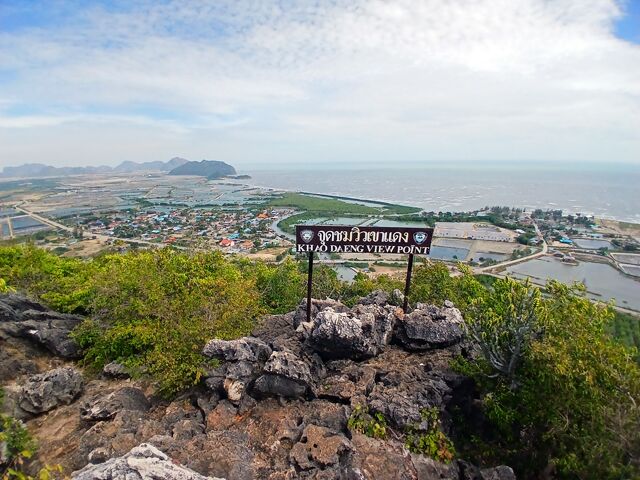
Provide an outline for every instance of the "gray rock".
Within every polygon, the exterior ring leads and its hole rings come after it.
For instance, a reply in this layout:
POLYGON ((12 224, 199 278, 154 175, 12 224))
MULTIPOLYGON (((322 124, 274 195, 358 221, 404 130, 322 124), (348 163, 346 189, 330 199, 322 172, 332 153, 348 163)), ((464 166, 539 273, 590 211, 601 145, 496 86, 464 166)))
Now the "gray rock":
POLYGON ((83 390, 83 379, 81 374, 76 370, 70 367, 63 367, 40 374, 31 376, 22 388, 18 404, 21 409, 32 414, 37 414, 49 411, 59 405, 71 403, 83 390))
POLYGON ((358 359, 376 356, 390 341, 396 319, 395 307, 389 306, 383 308, 377 305, 358 305, 350 312, 338 312, 329 307, 324 309, 315 317, 312 330, 307 340, 308 345, 319 353, 323 358, 349 358, 358 359))
POLYGON ((119 363, 115 362, 111 362, 103 367, 103 373, 106 377, 118 379, 122 379, 129 378, 130 376, 125 366, 119 363))
POLYGON ((405 348, 409 350, 427 350, 447 347, 461 342, 464 336, 464 321, 459 310, 452 307, 439 308, 435 306, 418 304, 416 310, 399 319, 396 323, 394 335, 397 341, 405 348))
POLYGON ((260 362, 266 361, 271 353, 271 348, 264 342, 258 338, 250 337, 244 337, 236 340, 224 340, 214 339, 208 342, 203 350, 203 354, 208 357, 223 359, 227 361, 237 361, 260 362))
POLYGON ((101 395, 84 404, 80 409, 80 416, 82 420, 89 421, 101 421, 113 419, 117 413, 123 410, 129 410, 145 412, 149 410, 150 404, 142 390, 130 387, 123 387, 105 396, 101 395))
POLYGON ((266 373, 283 376, 283 377, 300 382, 309 386, 313 383, 309 365, 304 361, 292 353, 287 351, 274 351, 265 364, 263 370, 266 373))
POLYGON ((176 464, 165 454, 152 445, 148 444, 141 444, 122 457, 114 458, 97 465, 90 464, 72 474, 71 478, 78 480, 194 480, 217 480, 213 477, 206 477, 184 467, 176 464))
POLYGON ((80 316, 57 313, 36 302, 19 295, 12 294, 0 296, 0 336, 9 336, 27 339, 35 344, 43 347, 55 355, 70 359, 75 359, 81 356, 77 343, 69 337, 70 332, 84 319, 80 316))
POLYGON ((255 381, 253 389, 254 392, 262 396, 274 396, 290 398, 303 397, 307 392, 307 386, 296 381, 276 375, 266 374, 261 376, 255 381))
POLYGON ((374 305, 383 306, 389 303, 390 297, 389 293, 385 291, 381 290, 375 290, 366 296, 360 299, 359 304, 364 305, 374 305))
MULTIPOLYGON (((351 309, 345 305, 335 300, 329 299, 322 300, 318 299, 312 299, 311 304, 311 320, 321 311, 327 308, 331 308, 336 312, 347 312, 351 309)), ((306 313, 307 307, 306 299, 300 303, 295 312, 293 318, 293 329, 297 328, 301 323, 307 321, 307 317, 306 313)))
POLYGON ((493 468, 485 469, 481 470, 481 474, 482 480, 516 480, 515 474, 511 467, 502 465, 493 468))

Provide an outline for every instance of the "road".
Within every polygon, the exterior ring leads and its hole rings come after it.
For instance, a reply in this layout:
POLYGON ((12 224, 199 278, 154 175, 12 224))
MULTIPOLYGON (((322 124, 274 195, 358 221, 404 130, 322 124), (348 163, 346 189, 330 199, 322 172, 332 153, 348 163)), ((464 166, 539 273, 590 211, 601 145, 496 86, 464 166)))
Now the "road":
POLYGON ((523 262, 538 258, 547 254, 548 252, 548 245, 541 233, 536 223, 534 222, 534 227, 538 238, 542 240, 542 250, 532 255, 512 260, 510 260, 500 263, 485 267, 474 268, 474 273, 478 274, 485 273, 490 273, 494 269, 499 268, 503 268, 523 262))
MULTIPOLYGON (((14 206, 14 208, 19 211, 30 216, 35 219, 54 228, 63 230, 67 232, 73 232, 73 228, 60 223, 26 209, 19 204, 14 206)), ((161 247, 164 245, 153 242, 142 240, 111 236, 100 234, 90 233, 91 237, 104 241, 113 240, 119 240, 130 243, 134 243, 152 246, 161 247)), ((185 247, 175 247, 181 249, 185 247)))

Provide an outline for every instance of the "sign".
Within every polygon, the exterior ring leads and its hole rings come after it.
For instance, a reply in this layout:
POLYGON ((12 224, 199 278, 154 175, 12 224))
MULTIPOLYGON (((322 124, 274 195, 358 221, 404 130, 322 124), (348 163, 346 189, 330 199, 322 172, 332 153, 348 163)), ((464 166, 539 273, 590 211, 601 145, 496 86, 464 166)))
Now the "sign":
POLYGON ((319 225, 296 225, 296 252, 301 253, 313 252, 324 253, 352 253, 375 254, 429 254, 433 233, 433 228, 381 227, 319 225))
POLYGON ((433 228, 379 227, 321 225, 296 225, 296 252, 301 253, 308 253, 309 257, 307 288, 307 323, 311 319, 311 297, 314 253, 408 254, 408 264, 404 296, 403 311, 407 311, 414 254, 429 254, 433 235, 433 228))

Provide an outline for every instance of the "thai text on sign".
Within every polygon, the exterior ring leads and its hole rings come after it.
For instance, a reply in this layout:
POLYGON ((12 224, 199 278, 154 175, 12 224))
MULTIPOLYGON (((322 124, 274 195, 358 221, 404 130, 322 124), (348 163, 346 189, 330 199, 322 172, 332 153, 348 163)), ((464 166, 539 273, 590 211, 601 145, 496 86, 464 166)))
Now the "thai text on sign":
POLYGON ((385 227, 334 226, 330 225, 322 226, 316 225, 312 226, 298 225, 296 229, 296 251, 300 253, 307 252, 332 253, 365 253, 388 254, 429 254, 433 233, 433 228, 385 227))

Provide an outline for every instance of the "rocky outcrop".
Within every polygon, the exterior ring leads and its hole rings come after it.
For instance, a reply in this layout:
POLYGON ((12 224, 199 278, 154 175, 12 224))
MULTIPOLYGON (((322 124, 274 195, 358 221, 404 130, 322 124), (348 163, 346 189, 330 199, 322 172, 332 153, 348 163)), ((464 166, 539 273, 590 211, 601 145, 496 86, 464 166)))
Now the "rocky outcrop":
POLYGON ((349 312, 339 312, 330 307, 325 308, 316 315, 310 327, 307 339, 307 344, 324 358, 334 359, 341 358, 361 359, 377 355, 390 342, 398 312, 394 306, 383 307, 373 304, 359 305, 349 312))
POLYGON ((444 307, 440 308, 433 305, 418 304, 415 310, 399 319, 395 326, 395 338, 403 347, 409 350, 428 350, 448 347, 458 343, 464 338, 464 322, 460 311, 447 301, 444 307))
POLYGON ((21 295, 11 294, 2 294, 0 298, 0 337, 6 337, 23 338, 47 350, 56 356, 68 359, 75 359, 80 357, 78 345, 68 334, 84 319, 80 316, 57 313, 40 304, 21 295))
POLYGON ((31 376, 24 385, 21 390, 18 406, 24 411, 34 414, 39 414, 51 410, 59 405, 68 404, 75 400, 82 391, 83 387, 83 379, 81 374, 75 369, 67 367, 52 370, 48 372, 31 376))
POLYGON ((124 387, 106 395, 100 394, 83 404, 80 409, 80 416, 82 420, 89 421, 102 421, 112 419, 119 412, 123 410, 130 410, 144 412, 150 409, 150 404, 142 390, 130 387, 124 387))
POLYGON ((175 480, 217 480, 213 477, 206 477, 184 467, 176 464, 165 454, 152 445, 148 444, 141 444, 122 457, 112 458, 101 464, 97 465, 90 464, 81 470, 73 473, 71 478, 78 480, 139 480, 152 479, 175 480))
MULTIPOLYGON (((465 350, 460 313, 449 304, 443 308, 421 305, 406 316, 398 307, 402 294, 373 293, 351 308, 332 300, 313 301, 312 322, 306 322, 305 303, 296 312, 265 317, 249 337, 233 340, 212 339, 202 350, 205 356, 216 360, 205 374, 203 383, 170 402, 153 395, 152 389, 144 380, 128 378, 126 367, 116 363, 105 366, 102 375, 89 379, 82 394, 82 379, 74 369, 62 368, 31 377, 22 387, 5 389, 11 403, 25 404, 29 427, 41 441, 40 462, 61 465, 78 479, 161 478, 224 478, 228 480, 279 479, 398 479, 513 480, 513 473, 507 466, 484 470, 459 459, 447 464, 407 451, 403 441, 407 426, 417 433, 430 427, 421 419, 424 409, 438 410, 444 433, 456 439, 450 411, 473 416, 473 386, 468 379, 449 370, 450 360, 465 350), (381 413, 387 422, 387 439, 372 439, 347 426, 356 407, 368 418, 381 413)), ((12 324, 23 321, 24 312, 29 310, 53 317, 45 307, 14 299, 0 304, 0 322, 12 324)), ((42 344, 23 336, 11 337, 42 351, 42 344)), ((0 366, 5 352, 13 359, 17 353, 11 340, 8 349, 0 350, 0 366)), ((57 361, 48 356, 46 362, 35 363, 36 370, 57 361)), ((29 313, 32 321, 39 313, 29 313)))

